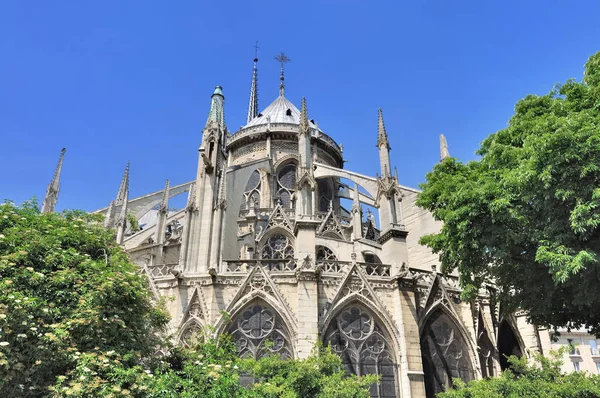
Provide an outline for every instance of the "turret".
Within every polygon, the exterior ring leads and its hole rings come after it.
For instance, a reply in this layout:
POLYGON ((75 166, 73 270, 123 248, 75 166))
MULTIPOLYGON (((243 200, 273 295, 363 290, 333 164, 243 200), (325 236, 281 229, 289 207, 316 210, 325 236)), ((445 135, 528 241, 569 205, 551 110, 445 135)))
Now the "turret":
POLYGON ((62 167, 64 157, 66 150, 64 147, 61 151, 58 163, 53 177, 47 189, 42 206, 41 213, 53 213, 58 200, 58 196, 60 188, 60 175, 62 167))
POLYGON ((224 97, 221 86, 216 86, 211 98, 211 105, 207 121, 203 133, 202 143, 199 151, 205 169, 207 173, 212 173, 216 165, 217 155, 219 147, 224 147, 226 129, 224 111, 224 97))

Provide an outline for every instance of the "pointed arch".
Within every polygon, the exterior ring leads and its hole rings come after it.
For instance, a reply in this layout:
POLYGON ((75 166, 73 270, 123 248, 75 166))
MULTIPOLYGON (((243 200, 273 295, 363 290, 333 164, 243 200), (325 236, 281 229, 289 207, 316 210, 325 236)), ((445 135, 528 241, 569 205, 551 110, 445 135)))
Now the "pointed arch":
POLYGON ((261 239, 258 248, 257 256, 260 260, 264 260, 263 263, 268 263, 269 269, 282 270, 293 270, 296 268, 295 249, 295 240, 293 236, 287 229, 279 227, 274 227, 267 232, 261 239))
POLYGON ((185 346, 186 348, 190 348, 204 341, 204 337, 205 325, 198 319, 194 318, 190 318, 181 326, 179 331, 177 335, 177 342, 181 345, 185 346))
POLYGON ((294 349, 292 343, 294 334, 274 302, 264 295, 258 294, 253 294, 232 314, 230 323, 221 325, 223 329, 227 326, 227 331, 232 337, 240 357, 258 359, 271 355, 279 355, 286 360, 294 357, 294 349))
POLYGON ((482 377, 486 378, 494 377, 495 363, 498 354, 496 348, 493 344, 482 316, 481 310, 478 314, 477 331, 477 347, 482 377))
POLYGON ((466 382, 473 380, 476 376, 474 371, 475 353, 472 342, 466 330, 455 314, 439 301, 426 314, 420 323, 420 336, 423 367, 425 378, 426 396, 430 398, 452 386, 452 378, 459 378, 466 382))
POLYGON ((513 326, 513 323, 509 317, 504 317, 501 321, 498 327, 498 340, 497 345, 498 349, 500 366, 502 370, 508 369, 509 365, 507 357, 513 355, 521 358, 524 354, 526 352, 524 348, 525 347, 520 335, 513 326))
POLYGON ((396 397, 399 390, 397 375, 397 370, 399 359, 395 356, 398 351, 396 340, 382 319, 377 313, 374 306, 365 299, 358 297, 348 297, 347 301, 338 306, 323 329, 325 333, 321 333, 323 343, 330 346, 334 352, 340 356, 344 367, 347 373, 359 375, 374 374, 381 376, 381 380, 370 387, 370 396, 374 398, 396 397))

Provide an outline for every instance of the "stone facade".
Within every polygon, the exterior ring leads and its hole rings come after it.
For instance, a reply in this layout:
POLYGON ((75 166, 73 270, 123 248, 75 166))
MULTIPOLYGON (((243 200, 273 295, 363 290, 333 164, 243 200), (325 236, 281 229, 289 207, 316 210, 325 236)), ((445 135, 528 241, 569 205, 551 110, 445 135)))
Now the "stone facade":
MULTIPOLYGON (((129 172, 125 174, 116 200, 100 212, 107 215, 107 226, 118 229, 117 238, 148 277, 155 295, 165 297, 172 317, 171 330, 179 344, 188 344, 210 330, 232 333, 241 355, 257 358, 274 352, 288 358, 306 358, 318 341, 328 344, 342 356, 346 371, 359 374, 374 373, 382 375, 382 383, 371 388, 372 397, 428 397, 450 384, 452 376, 467 380, 496 375, 502 366, 502 353, 526 355, 543 349, 539 331, 520 314, 501 317, 490 291, 484 289, 475 303, 461 302, 458 276, 437 272, 438 257, 418 242, 421 236, 438 231, 441 225, 426 211, 415 205, 418 190, 402 186, 391 172, 389 143, 381 109, 373 136, 379 151, 381 174, 373 177, 345 170, 341 147, 309 118, 305 99, 300 110, 284 97, 283 74, 279 98, 258 114, 255 67, 247 125, 231 135, 225 125, 224 96, 219 86, 213 94, 199 152, 196 180, 158 192, 138 198, 128 199, 129 172), (125 221, 126 212, 141 218, 150 211, 155 214, 142 230, 132 231, 125 221), (186 208, 169 212, 168 198, 188 191, 186 208), (363 214, 363 205, 376 209, 374 213, 363 214)), ((442 156, 447 156, 447 145, 442 144, 442 156)))

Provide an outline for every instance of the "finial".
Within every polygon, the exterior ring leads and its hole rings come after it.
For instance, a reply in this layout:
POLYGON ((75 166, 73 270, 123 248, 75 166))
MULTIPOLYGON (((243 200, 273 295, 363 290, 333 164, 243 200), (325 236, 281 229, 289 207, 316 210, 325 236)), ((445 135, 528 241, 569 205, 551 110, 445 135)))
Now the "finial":
POLYGON ((381 145, 385 145, 390 150, 388 138, 385 127, 381 108, 379 108, 378 111, 378 135, 377 146, 380 147, 381 145))
POLYGON ((58 196, 60 188, 60 175, 62 167, 64 156, 66 152, 66 148, 62 148, 54 175, 47 189, 42 206, 41 213, 53 213, 58 200, 58 196))
POLYGON ((307 110, 306 99, 305 97, 302 97, 301 104, 301 113, 300 117, 299 130, 300 134, 310 135, 310 129, 307 110))
POLYGON ((117 196, 115 203, 117 205, 122 205, 124 200, 128 197, 129 183, 129 173, 130 163, 128 162, 125 169, 117 196))
POLYGON ((440 161, 442 161, 445 159, 450 157, 448 146, 445 136, 441 133, 439 138, 440 142, 440 161))
POLYGON ((186 210, 189 211, 193 211, 195 208, 195 203, 196 191, 195 182, 189 186, 188 199, 187 197, 186 210))
POLYGON ((169 179, 167 179, 165 185, 161 202, 159 210, 159 212, 168 212, 168 201, 170 194, 170 183, 169 179))
POLYGON ((285 63, 289 62, 292 60, 286 56, 283 52, 282 52, 273 59, 277 60, 281 64, 280 85, 280 96, 284 96, 284 87, 285 89, 284 80, 284 67, 285 63))
POLYGON ((257 64, 258 60, 257 56, 258 46, 258 41, 256 41, 255 47, 255 52, 253 72, 250 97, 248 112, 247 121, 248 123, 258 115, 258 101, 257 70, 257 64))

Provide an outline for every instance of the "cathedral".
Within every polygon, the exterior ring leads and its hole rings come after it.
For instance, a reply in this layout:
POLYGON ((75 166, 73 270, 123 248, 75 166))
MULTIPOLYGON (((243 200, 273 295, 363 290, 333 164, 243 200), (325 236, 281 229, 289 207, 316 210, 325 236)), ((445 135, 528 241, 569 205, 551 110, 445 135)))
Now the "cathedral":
MULTIPOLYGON (((388 137, 381 108, 373 122, 372 142, 379 154, 380 173, 373 177, 345 169, 341 146, 335 141, 335 126, 320 126, 310 117, 309 104, 303 97, 298 107, 285 96, 283 61, 278 95, 264 110, 258 107, 257 62, 255 58, 246 125, 232 133, 226 127, 224 90, 218 85, 207 103, 208 115, 200 143, 196 179, 173 187, 167 180, 164 190, 136 198, 129 198, 129 165, 126 169, 115 200, 96 212, 105 215, 105 227, 115 229, 117 239, 148 278, 155 297, 165 297, 172 320, 169 330, 178 344, 189 345, 210 333, 231 333, 240 356, 255 358, 275 354, 288 358, 307 358, 317 343, 323 343, 340 355, 347 373, 380 375, 380 383, 371 386, 371 397, 431 397, 450 386, 454 377, 465 381, 497 375, 506 365, 505 355, 529 356, 534 352, 544 352, 550 345, 548 332, 526 322, 526 313, 502 314, 493 294, 493 286, 481 290, 475 303, 461 302, 459 276, 438 272, 439 257, 419 242, 419 237, 439 231, 440 223, 415 204, 419 190, 401 185, 392 166, 388 137), (186 193, 188 199, 184 209, 169 209, 169 198, 186 193)), ((42 209, 52 211, 56 203, 63 152, 55 176, 48 189, 42 209)), ((449 156, 445 138, 440 136, 441 159, 449 156)))

